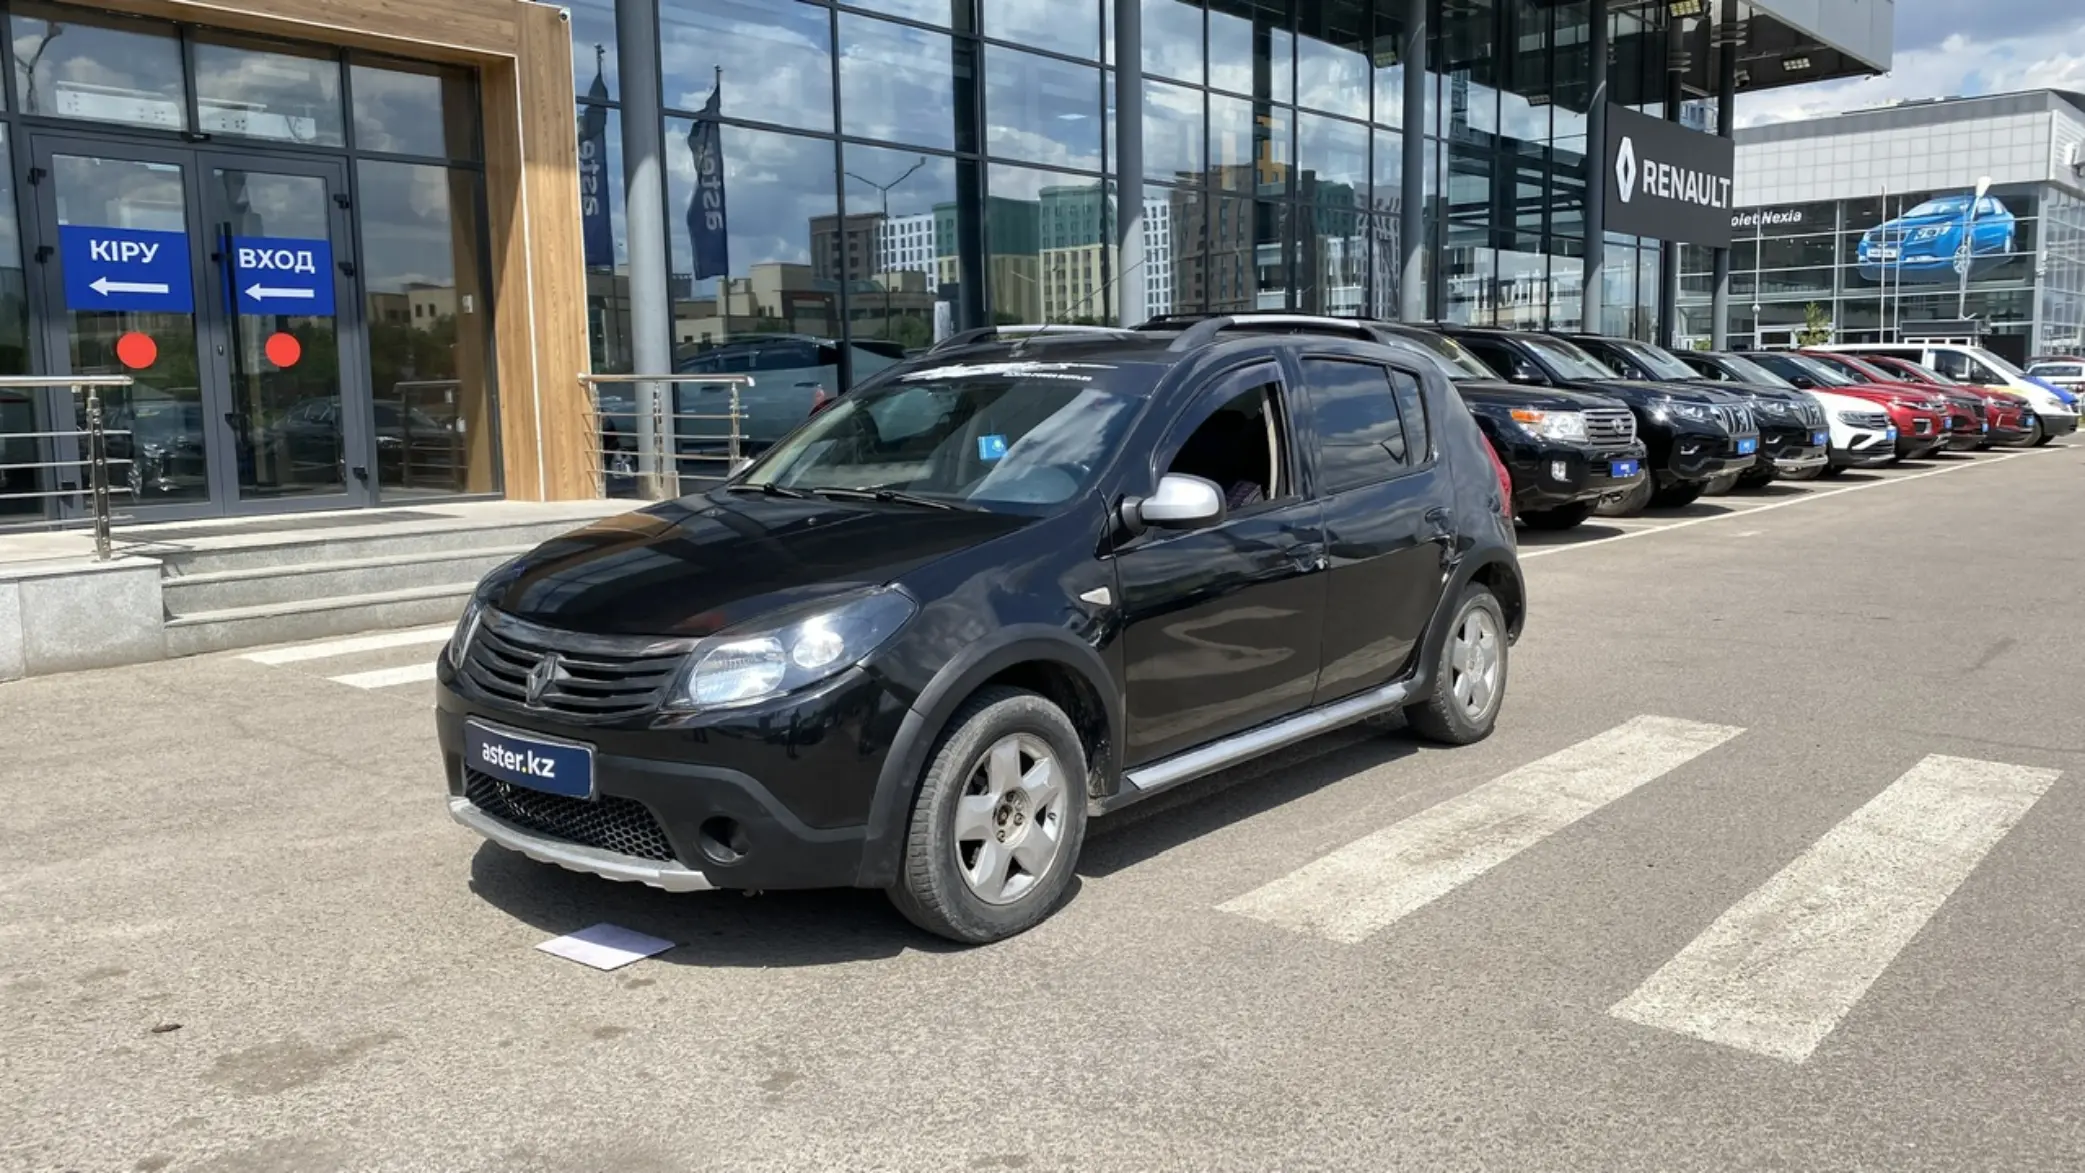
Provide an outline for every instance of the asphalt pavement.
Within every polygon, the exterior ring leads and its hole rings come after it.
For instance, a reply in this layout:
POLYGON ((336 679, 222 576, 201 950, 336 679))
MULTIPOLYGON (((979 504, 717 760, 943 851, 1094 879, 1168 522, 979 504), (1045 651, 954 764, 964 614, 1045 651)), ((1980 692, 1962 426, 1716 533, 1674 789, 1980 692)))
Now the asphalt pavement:
POLYGON ((484 844, 446 818, 427 693, 439 630, 0 684, 0 1170, 432 1171, 929 1170, 2076 1170, 2085 1166, 2085 645, 2085 441, 2074 446, 1942 460, 1701 502, 1682 511, 1524 538, 1531 612, 1496 735, 1459 751, 1362 730, 1335 734, 1096 823, 1072 901, 1040 929, 993 947, 963 951, 922 936, 871 892, 671 895, 550 869, 484 844), (605 921, 677 942, 669 952, 607 974, 537 952, 542 940, 605 921))

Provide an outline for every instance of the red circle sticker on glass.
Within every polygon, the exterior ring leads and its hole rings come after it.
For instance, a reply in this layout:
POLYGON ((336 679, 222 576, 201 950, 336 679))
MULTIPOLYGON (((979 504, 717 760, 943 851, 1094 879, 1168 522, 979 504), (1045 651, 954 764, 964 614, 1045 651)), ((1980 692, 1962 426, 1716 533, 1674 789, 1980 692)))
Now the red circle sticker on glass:
POLYGON ((123 365, 131 369, 141 369, 151 366, 157 359, 157 347, 155 341, 148 335, 138 332, 128 332, 119 337, 115 344, 115 354, 123 365))
POLYGON ((264 345, 265 354, 269 361, 279 368, 288 368, 293 366, 301 359, 301 343, 292 335, 285 332, 275 332, 267 338, 264 345))

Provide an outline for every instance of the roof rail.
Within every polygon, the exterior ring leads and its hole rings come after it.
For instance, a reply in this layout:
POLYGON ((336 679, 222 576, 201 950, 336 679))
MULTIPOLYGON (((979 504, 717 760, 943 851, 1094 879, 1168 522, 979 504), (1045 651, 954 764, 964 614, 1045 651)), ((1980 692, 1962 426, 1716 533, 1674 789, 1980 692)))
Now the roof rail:
POLYGON ((1023 339, 1041 335, 1093 334, 1109 336, 1123 336, 1131 332, 1118 327, 1053 324, 1011 324, 973 328, 956 333, 929 348, 927 354, 969 344, 1017 337, 1023 339))
MULTIPOLYGON (((1249 311, 1232 314, 1196 316, 1192 324, 1169 346, 1169 350, 1189 350, 1207 344, 1219 335, 1231 329, 1261 327, 1290 327, 1300 331, 1332 334, 1369 341, 1375 338, 1368 323, 1360 319, 1273 311, 1249 311)), ((1138 329, 1169 328, 1163 324, 1156 327, 1148 322, 1138 329)), ((1153 320, 1162 323, 1178 315, 1169 315, 1153 320)))

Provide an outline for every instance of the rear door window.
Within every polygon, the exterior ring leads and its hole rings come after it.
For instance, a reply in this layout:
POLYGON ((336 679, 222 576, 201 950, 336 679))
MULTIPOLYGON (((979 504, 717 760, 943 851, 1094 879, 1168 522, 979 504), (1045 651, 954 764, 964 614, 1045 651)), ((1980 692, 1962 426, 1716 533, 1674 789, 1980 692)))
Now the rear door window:
POLYGON ((1410 445, 1389 370, 1379 365, 1360 361, 1312 358, 1301 363, 1313 407, 1320 450, 1319 465, 1323 491, 1332 494, 1395 476, 1409 464, 1410 445))

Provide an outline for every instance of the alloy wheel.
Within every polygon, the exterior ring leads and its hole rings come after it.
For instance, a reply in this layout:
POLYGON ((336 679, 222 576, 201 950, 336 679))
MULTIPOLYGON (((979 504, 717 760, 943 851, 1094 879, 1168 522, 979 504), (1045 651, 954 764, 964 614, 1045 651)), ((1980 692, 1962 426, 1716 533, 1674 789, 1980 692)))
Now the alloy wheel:
POLYGON ((952 836, 957 870, 972 893, 990 905, 1016 903, 1049 873, 1062 851, 1070 795, 1061 761, 1042 739, 1024 732, 1001 737, 980 757, 956 805, 952 836))
POLYGON ((1497 695, 1501 663, 1501 646, 1498 626, 1489 610, 1473 607, 1464 616, 1450 645, 1451 692, 1456 702, 1473 721, 1482 721, 1497 695))

